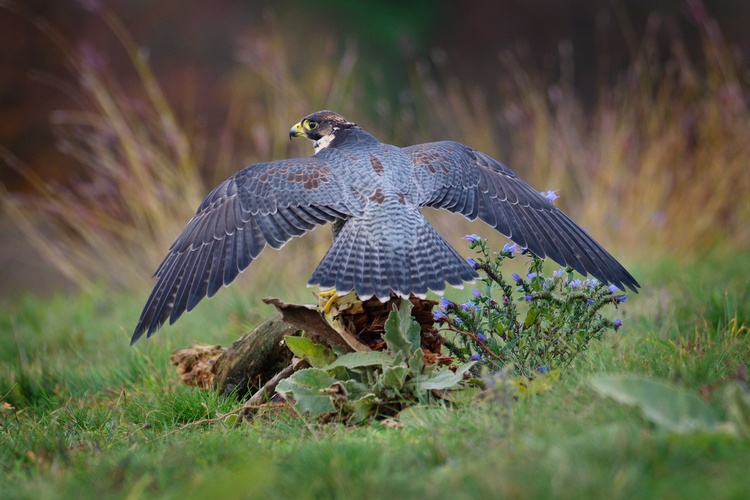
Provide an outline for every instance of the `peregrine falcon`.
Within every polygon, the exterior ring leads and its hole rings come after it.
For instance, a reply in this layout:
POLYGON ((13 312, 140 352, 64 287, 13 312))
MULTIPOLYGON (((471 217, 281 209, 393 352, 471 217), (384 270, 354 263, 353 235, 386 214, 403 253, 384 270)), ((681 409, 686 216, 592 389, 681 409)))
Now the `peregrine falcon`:
POLYGON ((192 310, 205 296, 211 297, 223 286, 229 285, 268 245, 277 250, 294 236, 300 236, 319 225, 332 222, 335 240, 307 283, 342 294, 354 290, 363 301, 374 296, 385 302, 393 295, 424 297, 429 289, 441 294, 447 283, 457 287, 478 277, 477 272, 441 237, 420 212, 421 207, 441 208, 464 215, 468 220, 480 219, 516 243, 541 257, 548 257, 581 273, 635 292, 640 285, 622 265, 567 216, 505 166, 488 155, 457 142, 445 141, 400 147, 382 143, 360 127, 333 111, 321 111, 308 115, 290 129, 290 138, 305 137, 314 142, 314 156, 255 164, 238 172, 211 191, 173 244, 154 275, 158 279, 134 330, 131 345, 146 332, 148 338, 168 319, 172 325, 183 312, 192 310))

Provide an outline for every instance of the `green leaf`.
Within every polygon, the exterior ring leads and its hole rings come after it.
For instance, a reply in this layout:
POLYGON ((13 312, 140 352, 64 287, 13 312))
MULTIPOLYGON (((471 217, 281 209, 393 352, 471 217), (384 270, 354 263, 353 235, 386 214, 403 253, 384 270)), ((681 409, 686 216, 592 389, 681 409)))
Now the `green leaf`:
POLYGON ((403 352, 405 358, 409 358, 414 351, 420 348, 420 326, 411 315, 412 305, 409 300, 403 299, 398 309, 395 308, 389 315, 385 323, 384 328, 385 332, 383 337, 386 342, 388 349, 395 353, 403 352))
POLYGON ((466 388, 445 391, 438 394, 440 398, 444 399, 452 403, 463 404, 473 401, 476 396, 484 391, 478 387, 464 387, 466 388))
POLYGON ((345 380, 339 382, 345 387, 349 395, 349 400, 354 401, 364 397, 367 397, 374 393, 370 387, 363 383, 353 379, 345 380))
POLYGON ((369 366, 389 366, 393 364, 394 358, 386 353, 381 351, 372 351, 368 352, 355 352, 346 354, 341 356, 332 363, 322 368, 329 370, 338 367, 343 367, 352 369, 369 366))
POLYGON ((374 394, 370 393, 359 399, 353 403, 353 411, 348 420, 349 423, 354 424, 359 424, 368 418, 374 411, 377 407, 377 398, 374 394))
POLYGON ((420 350, 414 352, 408 361, 410 373, 413 377, 419 376, 422 372, 423 366, 424 366, 423 359, 423 354, 420 348, 420 350))
POLYGON ((404 365, 397 365, 399 366, 386 367, 383 372, 381 379, 383 386, 395 390, 400 391, 403 386, 409 371, 408 367, 404 365))
POLYGON ((687 432, 702 428, 712 427, 717 424, 716 418, 711 410, 698 395, 666 381, 653 379, 637 375, 623 374, 621 375, 598 375, 589 379, 589 384, 601 395, 610 397, 621 403, 639 408, 647 419, 656 424, 678 432, 687 432))
POLYGON ((422 375, 413 379, 411 382, 414 386, 415 391, 422 392, 432 390, 444 390, 452 388, 458 385, 463 379, 463 374, 475 364, 475 362, 471 362, 463 365, 457 369, 455 373, 448 369, 441 370, 430 376, 422 375))
POLYGON ((314 343, 310 339, 297 336, 285 336, 285 343, 295 356, 307 360, 313 368, 321 368, 326 366, 333 362, 336 358, 332 351, 327 347, 323 345, 314 343))
POLYGON ((281 381, 277 387, 277 392, 284 394, 291 393, 296 402, 299 409, 304 412, 310 412, 314 417, 323 413, 333 412, 334 408, 330 400, 329 396, 320 391, 328 388, 337 381, 329 376, 325 371, 315 368, 310 368, 296 372, 290 377, 281 381))
POLYGON ((534 324, 536 320, 539 315, 539 310, 535 308, 530 308, 527 313, 524 323, 524 329, 528 328, 534 324))
POLYGON ((231 427, 235 425, 238 419, 238 415, 237 414, 233 414, 224 418, 224 423, 229 427, 231 427))

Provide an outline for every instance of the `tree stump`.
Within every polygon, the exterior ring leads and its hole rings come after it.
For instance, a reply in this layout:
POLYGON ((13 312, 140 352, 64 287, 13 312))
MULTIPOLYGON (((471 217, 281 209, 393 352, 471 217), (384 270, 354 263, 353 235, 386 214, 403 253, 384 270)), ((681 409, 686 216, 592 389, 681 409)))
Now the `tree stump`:
POLYGON ((298 334, 299 329, 283 321, 280 314, 276 314, 233 343, 213 364, 213 372, 215 376, 213 383, 214 389, 223 394, 228 394, 236 391, 237 395, 243 400, 250 392, 254 392, 261 387, 290 364, 292 354, 283 342, 284 337, 298 334))
MULTIPOLYGON (((195 346, 175 351, 171 358, 184 381, 206 388, 212 387, 222 394, 236 393, 242 400, 252 397, 255 405, 272 395, 278 382, 306 365, 292 363, 292 354, 283 341, 285 337, 305 333, 340 353, 385 349, 385 343, 382 339, 385 321, 395 305, 397 308, 402 299, 395 297, 385 303, 373 298, 362 303, 353 292, 329 302, 323 297, 319 305, 290 304, 274 298, 264 299, 265 303, 274 305, 279 312, 236 341, 222 353, 218 345, 209 350, 202 346, 195 346)), ((421 327, 422 347, 425 364, 449 364, 454 358, 441 354, 443 339, 435 328, 431 312, 437 302, 413 297, 409 298, 413 305, 412 314, 421 327)))

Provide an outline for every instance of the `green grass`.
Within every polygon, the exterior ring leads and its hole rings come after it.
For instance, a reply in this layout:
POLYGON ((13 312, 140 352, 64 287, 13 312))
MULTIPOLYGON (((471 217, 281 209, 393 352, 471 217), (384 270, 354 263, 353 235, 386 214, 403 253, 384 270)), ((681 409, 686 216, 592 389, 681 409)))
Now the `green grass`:
POLYGON ((187 423, 220 416, 239 406, 238 401, 182 385, 167 359, 172 349, 198 341, 227 344, 270 312, 259 300, 265 290, 234 288, 225 291, 155 337, 129 348, 127 340, 144 297, 97 290, 81 296, 42 300, 28 296, 0 305, 0 399, 16 408, 0 414, 0 490, 5 498, 114 497, 186 497, 405 498, 419 495, 439 498, 518 497, 704 498, 741 498, 750 488, 747 464, 749 440, 717 432, 703 431, 680 435, 653 426, 636 410, 597 396, 584 381, 599 372, 632 372, 668 379, 687 389, 701 392, 720 419, 728 420, 722 393, 739 366, 750 361, 748 291, 749 255, 707 259, 688 266, 665 263, 637 273, 646 287, 640 296, 632 296, 621 312, 627 323, 617 334, 595 343, 566 370, 550 392, 501 404, 478 403, 464 408, 436 412, 396 430, 378 424, 356 428, 316 424, 291 412, 266 412, 251 423, 232 428, 222 421, 185 427, 187 423))

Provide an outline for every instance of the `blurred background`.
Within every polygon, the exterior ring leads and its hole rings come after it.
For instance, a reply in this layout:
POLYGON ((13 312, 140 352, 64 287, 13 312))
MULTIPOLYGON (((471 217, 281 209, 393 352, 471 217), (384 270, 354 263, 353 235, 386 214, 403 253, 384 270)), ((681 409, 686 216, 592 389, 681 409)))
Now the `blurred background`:
MULTIPOLYGON (((0 10, 0 297, 26 290, 41 293, 90 287, 100 283, 148 292, 148 278, 203 197, 220 181, 250 163, 313 153, 308 141, 288 141, 287 130, 300 118, 317 109, 335 109, 382 140, 399 145, 446 139, 458 140, 501 159, 538 190, 558 189, 558 204, 628 267, 660 260, 691 260, 715 252, 746 252, 750 241, 750 140, 748 59, 750 55, 750 2, 743 0, 700 1, 494 0, 388 0, 305 2, 290 0, 219 0, 207 2, 120 0, 0 1, 0 10)), ((241 281, 275 292, 274 286, 302 286, 331 242, 325 228, 276 252, 266 252, 241 281)), ((456 215, 428 215, 464 256, 469 252, 459 238, 468 231, 488 236, 499 249, 505 240, 480 223, 470 224, 456 215)))

